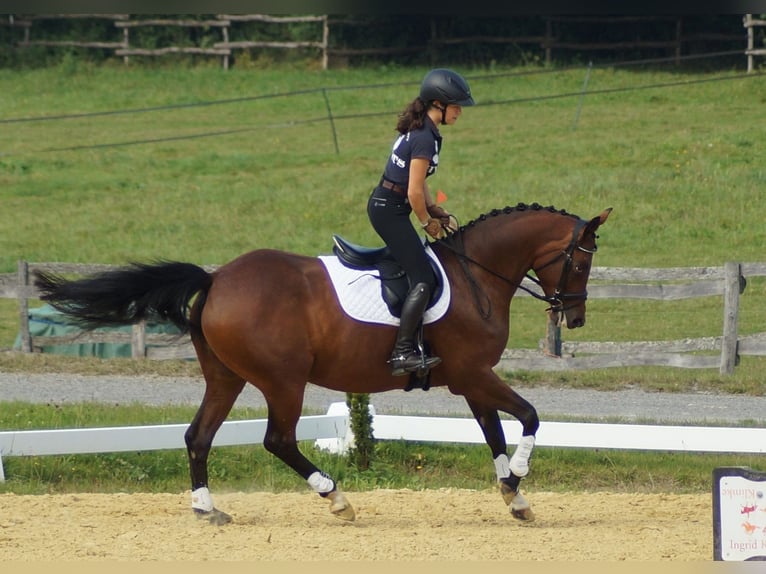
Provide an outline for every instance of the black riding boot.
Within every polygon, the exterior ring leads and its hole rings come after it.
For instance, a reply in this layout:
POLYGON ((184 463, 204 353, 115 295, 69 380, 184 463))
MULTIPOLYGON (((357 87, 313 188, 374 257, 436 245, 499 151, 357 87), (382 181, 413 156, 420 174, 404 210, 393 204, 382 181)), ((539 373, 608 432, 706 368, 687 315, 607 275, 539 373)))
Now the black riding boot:
POLYGON ((442 361, 439 357, 421 356, 416 349, 415 336, 430 298, 430 287, 425 283, 418 283, 412 287, 405 300, 402 307, 400 323, 394 348, 390 360, 393 376, 400 376, 417 371, 422 368, 429 369, 442 361))

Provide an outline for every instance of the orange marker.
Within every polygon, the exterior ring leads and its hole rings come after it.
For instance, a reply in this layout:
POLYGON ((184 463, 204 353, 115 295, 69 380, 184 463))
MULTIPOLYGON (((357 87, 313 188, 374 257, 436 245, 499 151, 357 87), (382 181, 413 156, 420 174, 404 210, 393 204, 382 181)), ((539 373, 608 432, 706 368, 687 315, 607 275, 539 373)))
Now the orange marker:
POLYGON ((441 190, 437 190, 436 197, 436 203, 437 205, 446 201, 447 197, 445 193, 441 190))

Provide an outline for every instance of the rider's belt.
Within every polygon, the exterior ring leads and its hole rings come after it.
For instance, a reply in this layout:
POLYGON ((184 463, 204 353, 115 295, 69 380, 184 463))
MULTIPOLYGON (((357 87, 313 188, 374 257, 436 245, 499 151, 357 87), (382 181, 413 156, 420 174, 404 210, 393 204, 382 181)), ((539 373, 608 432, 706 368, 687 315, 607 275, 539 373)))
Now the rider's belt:
POLYGON ((406 194, 406 189, 400 185, 384 178, 382 178, 380 182, 380 186, 386 189, 392 190, 396 193, 401 194, 406 194))

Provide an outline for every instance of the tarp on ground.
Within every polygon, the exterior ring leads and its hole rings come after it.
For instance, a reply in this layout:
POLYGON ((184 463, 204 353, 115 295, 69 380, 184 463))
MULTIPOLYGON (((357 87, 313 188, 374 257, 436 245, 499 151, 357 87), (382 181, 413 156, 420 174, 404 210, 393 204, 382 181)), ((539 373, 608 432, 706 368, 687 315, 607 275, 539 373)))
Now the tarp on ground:
MULTIPOLYGON (((29 327, 31 336, 63 336, 70 335, 83 331, 80 327, 76 326, 64 315, 49 305, 29 310, 29 327)), ((131 343, 74 343, 54 345, 46 345, 41 348, 44 353, 58 354, 74 356, 93 356, 103 358, 132 357, 131 343)), ((169 323, 146 323, 146 333, 173 334, 180 334, 176 326, 169 323)), ((96 332, 123 332, 130 333, 132 328, 128 326, 95 329, 96 332)), ((21 350, 21 337, 19 333, 14 344, 14 349, 21 350)))

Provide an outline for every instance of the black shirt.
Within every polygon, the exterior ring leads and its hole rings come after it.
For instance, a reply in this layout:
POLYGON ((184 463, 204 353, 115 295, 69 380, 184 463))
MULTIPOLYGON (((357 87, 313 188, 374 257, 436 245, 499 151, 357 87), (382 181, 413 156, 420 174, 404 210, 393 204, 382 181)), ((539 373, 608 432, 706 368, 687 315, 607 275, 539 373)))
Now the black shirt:
POLYGON ((403 135, 399 135, 394 142, 392 152, 384 170, 383 178, 400 185, 406 189, 409 178, 410 161, 414 158, 420 158, 429 160, 429 166, 426 174, 426 178, 434 173, 438 167, 439 157, 442 142, 442 138, 437 127, 430 117, 426 116, 423 127, 403 135))

